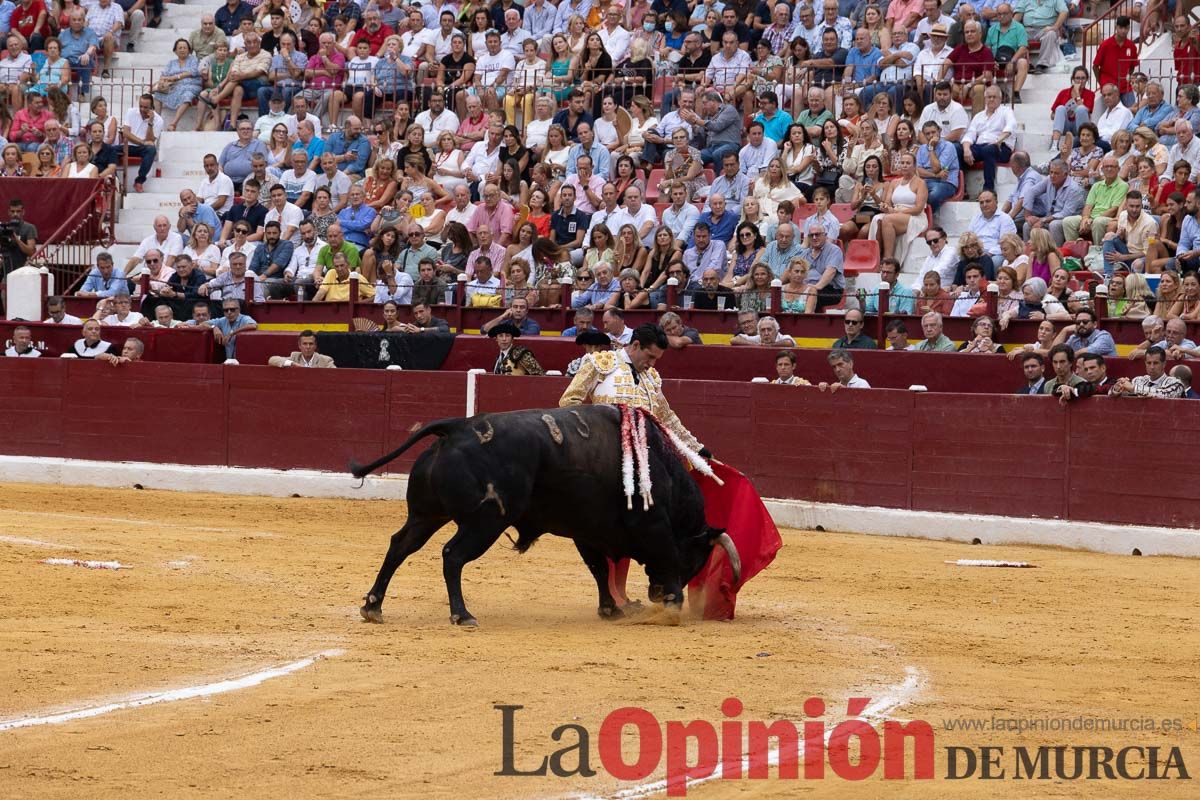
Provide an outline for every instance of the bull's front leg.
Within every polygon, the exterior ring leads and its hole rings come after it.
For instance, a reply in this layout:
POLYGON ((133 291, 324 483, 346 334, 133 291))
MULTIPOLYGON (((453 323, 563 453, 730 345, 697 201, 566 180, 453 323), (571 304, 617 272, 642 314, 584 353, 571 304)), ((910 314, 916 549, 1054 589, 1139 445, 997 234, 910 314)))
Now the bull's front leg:
POLYGON ((410 518, 402 528, 392 535, 390 546, 372 587, 364 597, 364 603, 359 612, 365 621, 377 623, 382 622, 382 604, 390 581, 397 569, 407 557, 421 548, 446 521, 441 519, 430 519, 410 518))

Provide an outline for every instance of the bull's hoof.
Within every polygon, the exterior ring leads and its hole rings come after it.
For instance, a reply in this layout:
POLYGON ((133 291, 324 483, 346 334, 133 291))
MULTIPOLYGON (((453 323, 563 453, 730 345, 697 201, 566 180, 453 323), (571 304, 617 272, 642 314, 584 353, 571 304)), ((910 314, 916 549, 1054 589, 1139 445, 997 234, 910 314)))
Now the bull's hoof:
POLYGON ((638 600, 630 600, 622 607, 622 611, 627 615, 635 615, 644 612, 645 608, 644 604, 638 600))
POLYGON ((365 605, 360 608, 360 613, 364 621, 378 624, 383 622, 382 612, 380 608, 365 605))
POLYGON ((451 621, 454 625, 467 628, 476 628, 478 625, 478 620, 469 614, 463 615, 451 614, 451 621))
POLYGON ((621 619, 625 617, 625 613, 622 609, 615 606, 600 606, 598 609, 598 615, 603 619, 611 621, 621 619))
POLYGON ((651 584, 648 588, 648 597, 651 602, 658 604, 663 603, 664 587, 660 584, 651 584))

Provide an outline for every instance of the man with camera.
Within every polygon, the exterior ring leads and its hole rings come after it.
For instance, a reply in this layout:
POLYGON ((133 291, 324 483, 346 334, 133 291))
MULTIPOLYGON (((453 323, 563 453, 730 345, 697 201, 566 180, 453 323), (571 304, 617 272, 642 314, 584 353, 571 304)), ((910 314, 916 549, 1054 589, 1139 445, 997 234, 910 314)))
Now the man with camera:
POLYGON ((18 198, 14 198, 9 202, 10 220, 0 224, 0 259, 2 259, 2 270, 5 275, 14 270, 23 266, 29 258, 36 252, 38 231, 34 225, 24 221, 24 202, 18 198))

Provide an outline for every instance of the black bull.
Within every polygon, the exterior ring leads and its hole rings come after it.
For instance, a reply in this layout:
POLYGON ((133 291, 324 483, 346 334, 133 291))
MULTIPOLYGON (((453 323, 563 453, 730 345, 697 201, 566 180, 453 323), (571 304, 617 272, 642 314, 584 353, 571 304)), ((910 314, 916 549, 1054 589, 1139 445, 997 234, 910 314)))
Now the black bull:
POLYGON ((439 439, 418 457, 411 472, 407 491, 408 521, 394 536, 380 570, 360 612, 366 621, 379 622, 385 592, 396 569, 447 523, 454 520, 458 530, 443 548, 443 570, 454 624, 477 624, 465 605, 461 588, 462 568, 488 550, 509 526, 518 530, 517 551, 524 552, 545 532, 571 538, 598 585, 600 616, 611 619, 623 615, 608 589, 608 559, 631 558, 644 565, 654 596, 677 607, 682 605, 684 586, 703 568, 716 544, 728 551, 736 580, 741 566, 730 536, 706 525, 703 493, 655 425, 647 425, 653 503, 646 509, 635 492, 632 510, 628 509, 622 481, 620 411, 611 406, 581 406, 575 408, 508 412, 437 421, 423 427, 393 452, 368 465, 350 464, 351 473, 360 478, 395 458, 428 435, 439 439))

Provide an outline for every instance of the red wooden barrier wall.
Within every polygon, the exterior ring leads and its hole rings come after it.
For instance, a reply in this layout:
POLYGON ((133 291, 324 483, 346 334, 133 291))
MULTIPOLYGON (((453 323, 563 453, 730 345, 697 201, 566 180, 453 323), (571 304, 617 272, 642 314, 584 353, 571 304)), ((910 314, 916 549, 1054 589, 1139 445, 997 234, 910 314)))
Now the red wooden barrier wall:
MULTIPOLYGON (((1194 455, 1200 448, 1200 402, 1096 398, 1063 407, 1053 398, 848 390, 832 395, 815 390, 746 383, 667 380, 667 396, 688 426, 721 458, 750 475, 764 496, 913 509, 1185 527, 1200 527, 1200 505, 1192 500, 1194 455)), ((464 413, 467 376, 443 372, 277 370, 264 367, 141 363, 114 368, 102 363, 53 359, 0 359, 0 401, 10 417, 0 454, 212 465, 324 469, 344 473, 329 480, 352 480, 344 471, 348 459, 370 460, 399 445, 418 424, 464 413)), ((555 405, 566 379, 477 376, 477 410, 492 411, 555 405)), ((420 447, 391 465, 394 472, 407 472, 420 447)))

